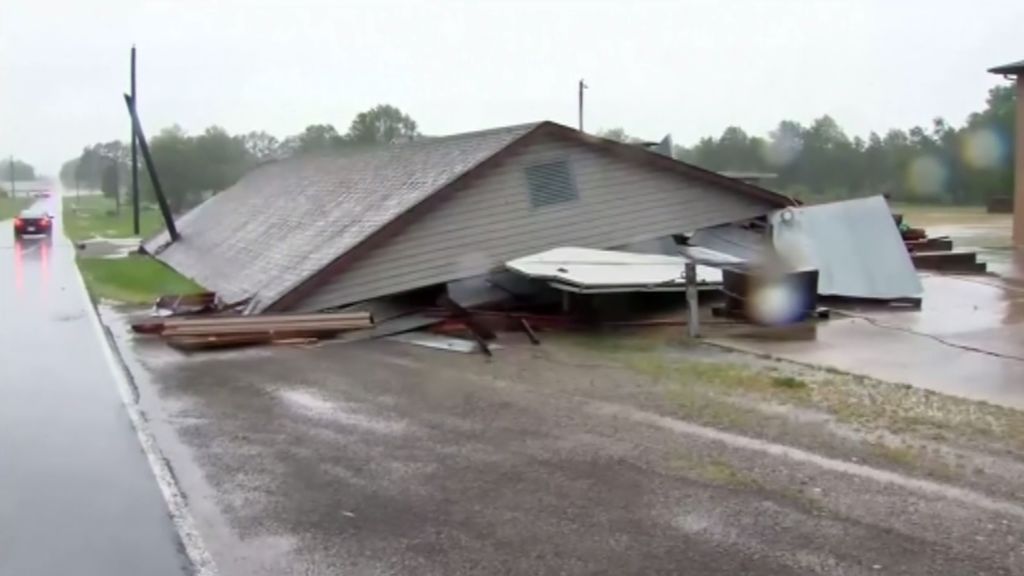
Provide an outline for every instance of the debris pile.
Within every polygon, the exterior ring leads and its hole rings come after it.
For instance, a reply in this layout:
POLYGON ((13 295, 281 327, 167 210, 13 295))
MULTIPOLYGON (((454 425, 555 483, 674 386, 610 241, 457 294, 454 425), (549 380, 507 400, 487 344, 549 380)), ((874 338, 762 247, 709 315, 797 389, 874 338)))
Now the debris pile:
POLYGON ((828 310, 818 305, 875 304, 920 306, 923 287, 916 271, 940 260, 940 269, 981 270, 973 254, 954 251, 949 237, 929 237, 925 231, 908 227, 881 196, 808 206, 789 206, 755 218, 676 235, 645 238, 608 250, 561 246, 507 260, 486 274, 474 274, 314 313, 262 314, 247 300, 226 304, 214 293, 161 297, 154 307, 154 317, 132 324, 136 332, 157 335, 177 350, 194 351, 267 344, 305 344, 332 337, 343 343, 382 339, 454 352, 492 354, 502 333, 516 333, 536 346, 540 330, 597 329, 604 327, 685 326, 691 336, 698 336, 701 306, 711 305, 711 322, 781 326, 828 318, 828 310))
POLYGON ((892 214, 915 268, 922 270, 930 270, 959 273, 984 273, 988 270, 986 264, 978 260, 978 256, 975 251, 955 250, 952 241, 948 236, 930 237, 925 229, 912 227, 905 220, 902 214, 892 214))

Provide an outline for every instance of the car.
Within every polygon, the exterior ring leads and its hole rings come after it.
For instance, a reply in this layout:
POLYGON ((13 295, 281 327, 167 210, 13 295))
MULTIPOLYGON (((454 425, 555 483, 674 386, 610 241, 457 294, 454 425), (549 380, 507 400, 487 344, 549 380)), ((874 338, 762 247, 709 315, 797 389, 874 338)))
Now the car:
POLYGON ((14 234, 15 238, 30 235, 40 235, 51 236, 53 227, 53 221, 51 216, 47 213, 29 209, 22 212, 14 221, 14 234))

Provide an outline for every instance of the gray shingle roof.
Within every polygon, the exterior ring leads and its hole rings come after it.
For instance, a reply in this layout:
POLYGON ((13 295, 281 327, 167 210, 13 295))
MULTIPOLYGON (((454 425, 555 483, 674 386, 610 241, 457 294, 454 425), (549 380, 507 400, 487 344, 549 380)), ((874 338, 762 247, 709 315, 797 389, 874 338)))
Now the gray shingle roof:
POLYGON ((1024 74, 1024 60, 1000 66, 989 69, 988 71, 995 74, 1016 75, 1024 74))
POLYGON ((255 295, 262 310, 305 279, 371 236, 374 232, 466 172, 534 129, 539 124, 527 124, 438 138, 433 138, 337 156, 307 156, 272 162, 254 170, 230 187, 177 220, 182 239, 162 249, 169 239, 164 232, 148 241, 144 247, 159 259, 230 301, 255 295))

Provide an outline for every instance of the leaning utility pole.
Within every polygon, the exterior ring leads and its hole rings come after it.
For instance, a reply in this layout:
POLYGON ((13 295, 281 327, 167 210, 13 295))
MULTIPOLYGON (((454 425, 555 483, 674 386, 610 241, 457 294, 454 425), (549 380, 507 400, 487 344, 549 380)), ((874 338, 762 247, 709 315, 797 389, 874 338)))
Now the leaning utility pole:
POLYGON ((583 79, 580 79, 578 86, 578 115, 579 131, 583 132, 584 128, 583 116, 584 104, 584 90, 588 88, 583 79))
MULTIPOLYGON (((133 231, 136 236, 140 236, 140 208, 139 204, 140 200, 138 176, 138 160, 137 156, 138 140, 138 134, 133 120, 131 135, 131 169, 132 191, 133 231)), ((130 74, 130 95, 133 106, 137 104, 136 77, 136 49, 134 44, 131 49, 130 74)))
POLYGON ((138 145, 146 165, 156 198, 165 222, 166 228, 172 242, 178 241, 180 237, 173 216, 172 212, 161 187, 157 171, 144 134, 141 125, 136 108, 129 94, 123 94, 133 124, 133 128, 138 137, 138 145))

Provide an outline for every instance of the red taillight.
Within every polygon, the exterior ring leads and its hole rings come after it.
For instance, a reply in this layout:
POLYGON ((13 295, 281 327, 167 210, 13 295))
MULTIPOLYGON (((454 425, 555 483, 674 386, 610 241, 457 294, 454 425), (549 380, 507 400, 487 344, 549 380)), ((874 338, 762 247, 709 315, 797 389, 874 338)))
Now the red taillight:
POLYGON ((40 222, 41 226, 46 227, 50 225, 50 220, 46 218, 44 218, 40 220, 40 222))
POLYGON ((17 228, 21 228, 23 224, 22 220, 19 218, 15 218, 14 222, 14 226, 17 228))

